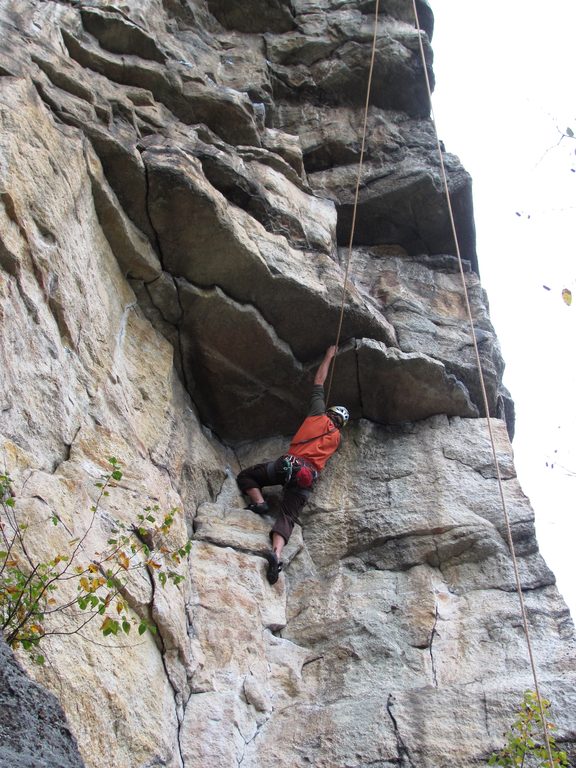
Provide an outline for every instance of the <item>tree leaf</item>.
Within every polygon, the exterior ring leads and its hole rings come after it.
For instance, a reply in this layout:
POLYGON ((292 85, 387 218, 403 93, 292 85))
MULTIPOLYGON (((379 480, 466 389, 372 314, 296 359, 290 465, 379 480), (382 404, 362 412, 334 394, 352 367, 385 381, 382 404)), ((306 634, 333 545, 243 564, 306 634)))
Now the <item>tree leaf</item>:
POLYGON ((566 305, 570 306, 572 302, 572 293, 569 289, 565 288, 562 291, 562 297, 566 305))

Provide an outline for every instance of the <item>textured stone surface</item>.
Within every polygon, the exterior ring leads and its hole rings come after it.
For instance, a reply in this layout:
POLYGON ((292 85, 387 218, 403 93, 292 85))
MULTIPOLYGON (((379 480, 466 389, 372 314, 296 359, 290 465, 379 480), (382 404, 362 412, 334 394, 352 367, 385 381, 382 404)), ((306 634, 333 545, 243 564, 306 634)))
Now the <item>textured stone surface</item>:
MULTIPOLYGON (((293 429, 298 421, 284 381, 301 377, 327 345, 338 317, 342 274, 337 265, 336 244, 345 242, 358 157, 362 110, 359 82, 365 79, 374 18, 371 4, 343 6, 339 3, 267 4, 247 15, 266 26, 261 35, 247 34, 230 3, 217 3, 205 9, 167 4, 166 14, 153 2, 144 17, 137 7, 123 14, 107 3, 81 9, 53 2, 37 11, 12 2, 4 10, 6 30, 11 29, 11 7, 30 39, 26 49, 16 46, 17 35, 10 34, 3 55, 5 72, 31 78, 37 92, 58 122, 78 128, 86 138, 85 149, 99 221, 125 275, 152 285, 162 270, 191 284, 185 296, 199 289, 214 291, 208 302, 219 312, 230 316, 244 341, 254 332, 262 341, 245 365, 235 363, 234 401, 214 396, 231 375, 224 350, 207 337, 202 312, 190 312, 190 301, 152 289, 138 296, 149 317, 176 349, 178 368, 207 422, 224 438, 238 440, 293 429), (258 416, 250 407, 240 423, 228 414, 246 402, 258 403, 258 416), (278 66, 296 86, 278 87, 278 66), (278 344, 290 347, 293 358, 280 352, 278 344), (253 306, 252 329, 243 327, 253 306), (194 369, 193 359, 202 359, 201 373, 194 369), (258 378, 266 379, 266 392, 255 383, 258 378), (256 420, 264 421, 261 427, 245 428, 256 420), (274 424, 262 414, 276 412, 274 424), (269 364, 279 375, 269 380, 269 364), (310 327, 326 329, 311 335, 310 327), (179 311, 183 300, 189 311, 179 311)), ((389 3, 379 22, 378 86, 387 94, 384 103, 374 93, 356 232, 357 241, 373 248, 388 243, 414 256, 450 253, 452 243, 439 181, 434 139, 428 122, 410 3, 389 3)), ((341 330, 344 339, 371 338, 406 352, 436 352, 416 347, 406 333, 401 341, 384 310, 349 290, 341 330)), ((455 157, 445 157, 463 253, 475 264, 469 179, 455 157)), ((490 411, 501 415, 499 376, 502 366, 490 324, 486 321, 490 411)), ((472 375, 449 364, 447 369, 468 388, 475 407, 484 408, 472 375)), ((361 401, 349 403, 357 413, 387 422, 388 413, 364 412, 361 401)), ((431 30, 431 17, 424 3, 419 4, 424 29, 431 30)), ((438 412, 434 406, 426 415, 417 409, 400 417, 413 419, 438 412)))
MULTIPOLYGON (((98 510, 82 552, 88 559, 106 544, 114 517, 130 523, 146 506, 179 509, 168 545, 193 539, 179 588, 162 587, 146 568, 124 590, 132 618, 154 620, 159 632, 110 644, 92 622, 79 637, 54 636, 45 645, 49 664, 28 671, 58 696, 86 766, 269 767, 480 766, 500 741, 525 688, 532 687, 509 554, 462 293, 441 187, 410 0, 383 1, 364 172, 331 399, 347 403, 354 418, 285 551, 285 570, 273 587, 265 579, 270 520, 246 511, 233 479, 239 468, 280 455, 303 416, 315 366, 334 337, 339 318, 374 14, 373 0, 257 0, 240 6, 231 0, 66 3, 9 1, 0 5, 0 441, 3 463, 14 479, 18 514, 30 524, 29 547, 35 558, 50 558, 87 529, 107 455, 121 459, 125 476, 98 510)), ((568 612, 538 551, 531 509, 516 480, 505 423, 491 419, 543 691, 552 698, 559 740, 574 760, 574 631, 568 612)), ((477 274, 470 180, 454 155, 445 155, 491 415, 513 421, 512 401, 501 385, 502 361, 477 274)), ((433 20, 427 2, 418 2, 428 64, 433 20)), ((272 511, 280 489, 269 490, 272 511)), ((50 748, 49 736, 34 749, 50 748)))
POLYGON ((80 768, 84 765, 62 709, 56 697, 31 680, 17 663, 7 645, 0 638, 0 765, 12 768, 80 768))
MULTIPOLYGON (((477 368, 477 363, 463 291, 463 281, 456 258, 448 255, 409 257, 399 248, 381 247, 374 249, 354 249, 351 258, 351 271, 356 287, 375 300, 396 331, 400 348, 405 351, 426 354, 444 363, 447 372, 463 383, 482 413, 484 412, 477 368)), ((507 391, 500 384, 504 368, 498 341, 492 331, 485 297, 477 275, 467 268, 464 277, 489 403, 494 403, 495 415, 506 418, 507 409, 514 413, 507 391)), ((514 419, 512 414, 508 420, 509 432, 513 434, 514 419)), ((347 258, 347 251, 341 249, 341 262, 347 258)))

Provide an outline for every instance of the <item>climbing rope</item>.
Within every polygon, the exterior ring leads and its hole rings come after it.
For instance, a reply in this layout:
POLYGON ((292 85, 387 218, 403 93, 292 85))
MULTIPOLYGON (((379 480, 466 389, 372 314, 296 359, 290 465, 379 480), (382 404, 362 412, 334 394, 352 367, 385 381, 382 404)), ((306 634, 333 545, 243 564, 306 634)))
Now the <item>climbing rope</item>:
MULTIPOLYGON (((441 145, 438 135, 432 102, 432 95, 416 1, 412 0, 420 52, 430 107, 430 114, 436 141, 442 179, 462 284, 465 304, 479 377, 480 385, 502 509, 505 522, 508 543, 512 561, 517 592, 532 674, 543 727, 543 732, 551 768, 554 764, 549 737, 547 722, 542 701, 528 623, 527 613, 520 578, 516 553, 513 540, 512 531, 497 455, 495 440, 490 417, 490 412, 484 376, 476 336, 457 232, 441 145)), ((376 0, 374 29, 365 104, 361 148, 355 190, 341 303, 335 343, 337 350, 341 334, 355 229, 360 188, 365 150, 369 105, 376 49, 380 0, 376 0)), ((336 355, 332 361, 325 402, 329 402, 335 366, 336 355)))
MULTIPOLYGON (((369 105, 375 58, 377 38, 379 13, 379 0, 376 0, 374 29, 372 43, 371 54, 367 85, 360 155, 357 174, 348 248, 340 309, 335 344, 337 350, 342 328, 348 280, 356 222, 359 196, 366 140, 369 105)), ((326 403, 329 403, 336 358, 336 354, 332 360, 326 398, 326 403)))
POLYGON ((430 107, 430 114, 436 140, 437 150, 440 162, 442 179, 462 284, 465 303, 477 365, 486 419, 504 519, 506 527, 508 543, 512 560, 523 625, 534 683, 535 690, 543 726, 544 737, 550 763, 550 768, 554 766, 546 718, 539 688, 538 677, 532 646, 526 608, 521 584, 516 554, 513 541, 511 525, 498 461, 494 436, 492 426, 484 376, 477 343, 464 270, 448 184, 441 145, 438 135, 432 102, 432 92, 427 67, 416 1, 412 0, 421 57, 430 107))

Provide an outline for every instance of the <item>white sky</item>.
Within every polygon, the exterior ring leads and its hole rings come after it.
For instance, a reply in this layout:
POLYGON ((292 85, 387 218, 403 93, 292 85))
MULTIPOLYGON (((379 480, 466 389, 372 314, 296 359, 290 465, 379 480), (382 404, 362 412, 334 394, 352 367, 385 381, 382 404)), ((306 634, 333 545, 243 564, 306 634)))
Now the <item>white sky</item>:
POLYGON ((436 86, 433 103, 439 135, 448 151, 458 155, 472 177, 480 273, 506 364, 505 382, 516 404, 515 460, 520 481, 535 510, 539 548, 557 578, 559 588, 576 619, 576 579, 574 575, 576 518, 576 366, 575 362, 576 308, 576 171, 576 139, 559 138, 569 125, 576 135, 576 57, 573 50, 576 27, 576 0, 551 0, 546 5, 532 0, 430 0, 435 16, 434 45, 436 86), (565 286, 573 291, 574 303, 568 308, 560 294, 565 286))

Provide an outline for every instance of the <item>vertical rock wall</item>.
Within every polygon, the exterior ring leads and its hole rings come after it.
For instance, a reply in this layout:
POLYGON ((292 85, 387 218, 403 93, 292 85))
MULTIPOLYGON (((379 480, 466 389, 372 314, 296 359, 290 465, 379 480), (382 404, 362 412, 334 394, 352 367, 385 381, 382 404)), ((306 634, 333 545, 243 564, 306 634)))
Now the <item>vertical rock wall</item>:
MULTIPOLYGON (((264 578, 268 522, 245 511, 233 479, 239 467, 280 453, 304 414, 314 368, 336 333, 359 152, 366 79, 375 20, 373 2, 325 0, 150 0, 117 4, 10 0, 0 6, 0 314, 1 350, 0 433, 3 465, 14 479, 17 507, 34 557, 49 558, 87 530, 108 455, 121 459, 125 476, 99 508, 85 547, 97 552, 111 535, 113 517, 129 524, 144 508, 179 509, 167 547, 192 539, 190 555, 178 566, 183 583, 162 588, 152 568, 132 580, 124 595, 134 619, 154 621, 158 635, 104 640, 95 621, 73 637, 53 636, 44 647, 49 664, 28 671, 59 698, 87 767, 314 766, 321 768, 401 765, 422 768, 481 765, 500 742, 524 689, 532 685, 461 288, 441 185, 412 9, 408 0, 381 2, 367 147, 333 399, 347 403, 354 419, 286 550, 286 571, 272 588, 264 578)), ((454 155, 445 157, 498 451, 543 689, 554 701, 559 742, 574 755, 574 638, 572 621, 536 546, 531 509, 516 480, 508 434, 513 428, 513 408, 500 380, 503 366, 478 277, 470 180, 454 155)), ((431 72, 432 10, 421 0, 417 3, 431 72)), ((22 754, 22 766, 52 763, 22 754)))

